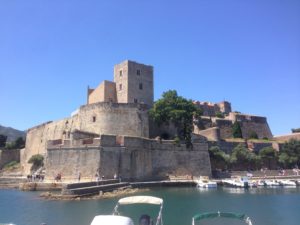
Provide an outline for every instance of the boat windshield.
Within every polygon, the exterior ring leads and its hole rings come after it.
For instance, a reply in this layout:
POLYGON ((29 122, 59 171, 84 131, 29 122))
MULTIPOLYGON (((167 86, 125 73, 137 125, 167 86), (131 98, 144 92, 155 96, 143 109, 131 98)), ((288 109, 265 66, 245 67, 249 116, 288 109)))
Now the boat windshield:
POLYGON ((204 213, 198 214, 193 217, 192 224, 195 225, 195 221, 199 221, 205 219, 211 219, 221 217, 226 218, 237 219, 245 222, 246 224, 251 225, 252 225, 252 223, 249 217, 244 214, 233 213, 227 212, 211 212, 207 213, 204 213))

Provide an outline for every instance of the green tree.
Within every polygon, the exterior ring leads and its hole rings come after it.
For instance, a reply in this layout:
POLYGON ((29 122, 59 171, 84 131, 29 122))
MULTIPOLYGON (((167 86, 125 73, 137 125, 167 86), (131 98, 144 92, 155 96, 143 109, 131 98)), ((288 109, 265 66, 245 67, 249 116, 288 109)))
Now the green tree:
POLYGON ((211 167, 214 169, 226 169, 228 164, 230 160, 230 155, 227 154, 221 150, 220 149, 218 146, 213 146, 209 148, 209 154, 211 163, 211 167))
POLYGON ((299 140, 291 139, 291 140, 283 144, 283 145, 280 151, 278 161, 283 167, 287 168, 291 168, 295 166, 296 165, 300 166, 300 142, 299 140))
POLYGON ((31 170, 33 171, 36 170, 44 165, 43 160, 44 162, 44 158, 43 156, 39 154, 34 154, 36 155, 32 155, 30 159, 29 158, 28 163, 32 164, 31 170))
POLYGON ((0 147, 5 147, 6 146, 7 136, 0 134, 0 147))
POLYGON ((23 138, 21 137, 20 137, 16 139, 15 143, 15 147, 18 149, 24 148, 25 146, 25 142, 23 138))
POLYGON ((237 121, 236 120, 232 126, 232 134, 234 138, 243 138, 242 133, 241 126, 240 128, 240 123, 237 121))
POLYGON ((271 166, 274 165, 275 165, 277 160, 277 151, 273 148, 270 145, 269 147, 265 147, 263 148, 259 151, 259 155, 261 159, 262 165, 269 168, 270 169, 275 166, 271 166))
POLYGON ((260 157, 258 156, 254 153, 248 150, 243 144, 240 144, 234 148, 231 154, 230 159, 231 166, 236 169, 240 169, 242 170, 251 168, 252 169, 257 169, 260 163, 260 157))
POLYGON ((219 118, 224 118, 224 114, 220 112, 216 112, 215 116, 219 118))
POLYGON ((255 131, 251 131, 249 135, 249 139, 258 139, 258 136, 256 132, 255 131))
POLYGON ((25 147, 25 142, 23 138, 21 137, 17 138, 15 141, 11 142, 8 143, 7 141, 5 148, 8 149, 20 149, 25 147))
POLYGON ((184 140, 187 146, 191 146, 191 135, 193 128, 193 118, 201 116, 201 111, 194 105, 192 101, 179 96, 175 90, 169 90, 171 91, 164 92, 162 98, 155 102, 154 107, 149 111, 150 116, 156 124, 160 125, 164 123, 168 123, 170 122, 174 123, 174 124, 177 129, 177 136, 182 140, 184 140))

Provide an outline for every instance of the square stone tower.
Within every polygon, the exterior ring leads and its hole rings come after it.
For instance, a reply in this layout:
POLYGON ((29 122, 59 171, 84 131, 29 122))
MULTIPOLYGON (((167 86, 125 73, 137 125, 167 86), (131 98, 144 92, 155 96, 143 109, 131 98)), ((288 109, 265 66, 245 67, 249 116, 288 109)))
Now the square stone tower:
POLYGON ((123 62, 114 66, 114 82, 116 83, 117 101, 119 103, 143 103, 149 106, 153 105, 154 98, 153 89, 154 89, 153 84, 153 67, 148 65, 141 64, 133 61, 127 60, 123 62))

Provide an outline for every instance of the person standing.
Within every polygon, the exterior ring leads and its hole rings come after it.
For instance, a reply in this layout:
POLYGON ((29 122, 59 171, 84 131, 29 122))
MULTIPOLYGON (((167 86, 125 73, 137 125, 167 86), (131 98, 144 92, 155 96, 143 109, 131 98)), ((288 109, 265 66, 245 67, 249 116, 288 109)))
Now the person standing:
POLYGON ((81 172, 79 172, 78 175, 78 182, 80 182, 81 176, 81 172))

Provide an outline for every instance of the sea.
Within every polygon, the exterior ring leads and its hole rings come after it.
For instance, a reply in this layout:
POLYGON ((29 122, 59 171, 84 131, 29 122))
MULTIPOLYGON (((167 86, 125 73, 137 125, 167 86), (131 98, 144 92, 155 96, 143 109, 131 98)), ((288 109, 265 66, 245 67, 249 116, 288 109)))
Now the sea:
MULTIPOLYGON (((177 188, 169 187, 148 189, 137 193, 134 195, 148 195, 163 198, 164 202, 163 207, 163 225, 191 225, 193 216, 200 213, 211 212, 230 212, 246 214, 251 218, 253 225, 300 225, 300 188, 262 188, 244 189, 226 188, 222 187, 212 190, 208 190, 198 189, 194 187, 183 187, 177 188)), ((17 190, 0 190, 0 224, 5 223, 12 223, 18 225, 39 225, 43 224, 52 225, 90 225, 95 215, 103 214, 111 214, 117 202, 120 197, 107 199, 89 200, 46 200, 40 197, 40 192, 24 192, 17 190)), ((155 220, 159 207, 155 206, 141 205, 120 206, 120 214, 132 217, 137 225, 139 216, 143 214, 148 214, 155 220)), ((195 223, 208 225, 213 224, 245 224, 231 219, 208 219, 195 223)))

